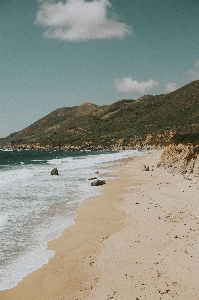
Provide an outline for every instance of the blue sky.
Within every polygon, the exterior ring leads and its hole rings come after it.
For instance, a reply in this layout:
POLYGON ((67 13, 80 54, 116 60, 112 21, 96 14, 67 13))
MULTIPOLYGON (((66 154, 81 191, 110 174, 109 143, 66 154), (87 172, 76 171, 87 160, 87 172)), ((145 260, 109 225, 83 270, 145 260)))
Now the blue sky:
POLYGON ((53 0, 0 0, 1 22, 1 50, 0 63, 1 67, 0 116, 1 120, 0 137, 4 137, 14 132, 21 130, 52 111, 60 107, 80 105, 88 101, 99 105, 110 104, 124 98, 136 99, 145 94, 151 94, 155 95, 172 91, 194 80, 199 79, 199 0, 127 0, 123 1, 115 0, 69 0, 65 1, 53 0))

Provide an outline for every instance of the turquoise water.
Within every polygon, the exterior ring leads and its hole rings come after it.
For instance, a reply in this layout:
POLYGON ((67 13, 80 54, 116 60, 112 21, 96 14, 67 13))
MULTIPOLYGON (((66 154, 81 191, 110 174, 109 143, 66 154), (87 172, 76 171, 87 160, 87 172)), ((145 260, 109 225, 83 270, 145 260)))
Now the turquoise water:
POLYGON ((84 200, 97 195, 102 187, 91 187, 91 183, 88 179, 92 177, 96 177, 96 171, 100 172, 101 178, 106 179, 103 174, 107 173, 106 167, 117 163, 116 160, 125 157, 141 155, 138 151, 104 152, 91 152, 87 151, 75 152, 54 151, 50 152, 30 150, 31 151, 6 151, 0 150, 0 290, 6 289, 14 286, 26 275, 48 262, 49 258, 54 255, 52 251, 46 250, 48 242, 58 236, 65 228, 73 223, 76 215, 75 212, 78 207, 84 200), (55 166, 59 172, 59 176, 51 176, 51 171, 55 166))

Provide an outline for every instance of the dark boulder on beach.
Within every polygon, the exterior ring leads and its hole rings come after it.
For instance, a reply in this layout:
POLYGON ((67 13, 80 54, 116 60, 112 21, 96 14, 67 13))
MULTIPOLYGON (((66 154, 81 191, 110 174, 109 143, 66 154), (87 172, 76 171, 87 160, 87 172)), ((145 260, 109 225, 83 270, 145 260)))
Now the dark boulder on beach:
POLYGON ((91 186, 97 186, 106 184, 107 183, 103 180, 97 180, 93 182, 92 181, 91 186))
POLYGON ((51 175, 58 175, 58 171, 57 168, 55 168, 51 171, 51 175))
POLYGON ((96 177, 92 177, 92 178, 87 179, 89 180, 94 180, 98 178, 96 177))
POLYGON ((143 167, 143 171, 149 171, 149 165, 144 165, 143 167))

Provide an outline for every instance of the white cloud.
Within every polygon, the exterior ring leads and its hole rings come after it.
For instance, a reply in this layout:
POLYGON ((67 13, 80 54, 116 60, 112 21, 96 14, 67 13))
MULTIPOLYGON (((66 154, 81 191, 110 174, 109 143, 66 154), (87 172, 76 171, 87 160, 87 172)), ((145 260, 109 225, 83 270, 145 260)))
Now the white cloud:
POLYGON ((90 2, 86 2, 85 0, 68 0, 65 4, 61 2, 56 3, 52 1, 50 2, 42 2, 39 10, 37 14, 35 24, 40 25, 45 28, 44 34, 45 38, 73 41, 96 39, 122 38, 126 35, 132 33, 132 28, 124 23, 117 22, 116 17, 108 17, 108 9, 110 9, 112 5, 108 0, 94 0, 90 2))
POLYGON ((193 69, 189 69, 187 72, 187 73, 192 80, 199 80, 199 68, 198 70, 199 66, 199 60, 196 60, 194 66, 194 68, 193 69))
POLYGON ((165 87, 166 89, 166 93, 169 93, 175 91, 177 88, 178 90, 178 87, 176 83, 172 82, 168 82, 165 87))
POLYGON ((197 71, 190 69, 189 69, 187 73, 188 73, 188 74, 191 78, 193 80, 199 80, 199 70, 197 71))
POLYGON ((150 79, 147 81, 137 82, 139 81, 133 80, 129 77, 126 77, 121 80, 117 79, 114 81, 117 92, 121 93, 138 94, 145 94, 149 92, 152 88, 156 87, 156 86, 160 84, 158 82, 151 79, 150 79))

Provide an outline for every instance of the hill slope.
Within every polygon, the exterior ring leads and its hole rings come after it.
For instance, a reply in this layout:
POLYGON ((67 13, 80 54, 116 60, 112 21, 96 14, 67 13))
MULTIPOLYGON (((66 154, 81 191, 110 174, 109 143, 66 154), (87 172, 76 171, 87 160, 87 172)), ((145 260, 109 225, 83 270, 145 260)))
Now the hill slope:
POLYGON ((180 140, 186 134, 187 143, 192 135, 192 139, 198 139, 199 127, 199 79, 171 93, 154 96, 148 95, 136 100, 121 100, 110 105, 100 106, 90 103, 86 103, 80 106, 74 107, 66 107, 58 109, 21 131, 13 134, 4 139, 0 139, 0 144, 25 144, 23 143, 57 146, 69 145, 78 146, 91 144, 95 146, 101 145, 109 147, 111 145, 118 144, 118 140, 122 140, 122 145, 127 145, 135 143, 135 139, 142 141, 146 140, 146 135, 151 135, 151 143, 157 144, 157 137, 161 135, 163 136, 162 140, 158 139, 158 143, 163 144, 168 142, 168 136, 164 138, 165 131, 172 131, 180 140))

